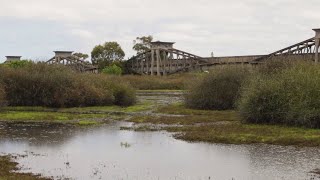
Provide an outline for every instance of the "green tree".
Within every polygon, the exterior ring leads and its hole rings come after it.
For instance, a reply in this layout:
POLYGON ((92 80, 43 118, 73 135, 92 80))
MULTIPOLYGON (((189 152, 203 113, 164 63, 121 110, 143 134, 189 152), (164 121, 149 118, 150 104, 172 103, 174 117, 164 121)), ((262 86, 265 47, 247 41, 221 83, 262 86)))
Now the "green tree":
POLYGON ((15 61, 7 62, 2 65, 13 68, 22 68, 28 66, 29 66, 34 63, 30 60, 18 60, 20 61, 15 61))
POLYGON ((105 67, 109 65, 113 62, 116 61, 120 61, 124 59, 125 54, 120 45, 116 42, 107 42, 102 45, 99 45, 95 46, 91 53, 92 62, 95 66, 96 64, 100 70, 104 69, 105 67))
POLYGON ((88 58, 90 56, 87 54, 83 54, 85 53, 76 52, 78 53, 74 53, 72 54, 82 60, 84 60, 88 58))
POLYGON ((153 39, 154 38, 151 35, 147 36, 138 37, 133 41, 134 47, 133 45, 133 50, 137 51, 137 54, 145 52, 149 50, 150 50, 151 43, 153 39))
POLYGON ((114 75, 120 75, 122 74, 122 70, 121 67, 117 66, 116 64, 112 64, 112 65, 105 67, 102 71, 102 73, 114 75))

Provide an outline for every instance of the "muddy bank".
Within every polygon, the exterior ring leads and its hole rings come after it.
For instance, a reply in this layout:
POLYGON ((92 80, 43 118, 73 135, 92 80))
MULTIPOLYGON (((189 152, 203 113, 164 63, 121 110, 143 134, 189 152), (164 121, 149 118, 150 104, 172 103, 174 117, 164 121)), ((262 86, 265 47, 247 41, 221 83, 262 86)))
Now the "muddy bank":
POLYGON ((18 156, 22 156, 20 155, 4 155, 0 156, 0 179, 7 180, 34 180, 32 179, 39 180, 51 180, 52 178, 41 177, 41 175, 38 175, 30 173, 25 173, 17 172, 22 169, 18 167, 18 163, 14 161, 18 156))

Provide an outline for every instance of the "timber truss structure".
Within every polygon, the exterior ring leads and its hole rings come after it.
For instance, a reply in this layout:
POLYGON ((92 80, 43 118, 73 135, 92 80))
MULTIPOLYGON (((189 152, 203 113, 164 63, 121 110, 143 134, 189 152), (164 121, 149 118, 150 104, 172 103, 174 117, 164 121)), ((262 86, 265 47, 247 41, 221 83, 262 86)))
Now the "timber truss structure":
POLYGON ((202 64, 206 64, 207 62, 205 59, 199 56, 183 51, 174 48, 171 46, 175 43, 169 42, 162 42, 159 41, 151 43, 151 50, 147 51, 148 52, 141 53, 134 57, 128 60, 127 64, 132 71, 137 74, 155 75, 168 75, 183 71, 188 71, 196 68, 202 64))
POLYGON ((173 48, 173 42, 161 42, 159 41, 151 43, 151 46, 149 51, 140 54, 128 60, 127 66, 134 73, 144 75, 168 75, 176 73, 183 71, 188 71, 196 69, 202 70, 203 67, 206 67, 220 65, 243 64, 254 64, 263 63, 267 60, 274 58, 281 58, 283 57, 292 59, 296 58, 299 59, 314 60, 317 64, 319 61, 320 31, 320 29, 313 29, 316 33, 315 37, 306 40, 288 47, 282 49, 267 55, 262 55, 257 57, 253 59, 248 56, 228 57, 219 57, 203 58, 199 56, 186 52, 173 48))
POLYGON ((263 56, 254 60, 253 63, 255 62, 259 62, 267 60, 275 57, 279 57, 283 56, 283 57, 287 56, 302 55, 313 55, 315 54, 317 50, 316 44, 316 40, 315 38, 311 38, 306 40, 288 47, 282 49, 272 53, 265 56, 263 56))
POLYGON ((46 63, 49 64, 59 64, 67 66, 77 71, 82 72, 87 72, 96 73, 98 72, 98 68, 89 63, 84 61, 84 59, 78 57, 72 54, 74 52, 70 51, 53 51, 55 52, 55 56, 47 61, 46 63))

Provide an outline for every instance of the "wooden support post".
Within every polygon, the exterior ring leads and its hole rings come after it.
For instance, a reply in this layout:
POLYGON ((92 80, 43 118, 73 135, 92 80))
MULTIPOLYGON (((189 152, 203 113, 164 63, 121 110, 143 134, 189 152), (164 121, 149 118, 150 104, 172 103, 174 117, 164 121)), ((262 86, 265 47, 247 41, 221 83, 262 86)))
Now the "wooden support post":
POLYGON ((180 61, 178 53, 177 56, 175 64, 175 71, 180 68, 179 65, 180 67, 180 62, 178 61, 180 61))
POLYGON ((146 66, 146 70, 148 76, 149 73, 149 57, 147 53, 145 58, 146 66))
POLYGON ((156 51, 156 60, 157 66, 156 64, 157 68, 157 75, 160 76, 161 76, 160 69, 160 59, 161 61, 160 57, 161 59, 160 55, 160 51, 158 48, 156 51))
POLYGON ((318 63, 319 61, 319 52, 320 38, 320 29, 313 29, 315 32, 315 63, 318 63))
POLYGON ((320 39, 316 38, 318 39, 315 39, 315 63, 318 63, 319 61, 319 51, 320 39))
POLYGON ((169 61, 169 72, 173 71, 172 70, 173 58, 173 54, 174 53, 170 52, 169 61))
POLYGON ((152 48, 151 53, 151 75, 154 75, 154 71, 153 73, 154 67, 154 51, 152 48))
POLYGON ((167 67, 167 56, 166 51, 163 51, 162 55, 163 53, 163 75, 166 76, 167 74, 166 67, 167 69, 166 65, 167 67))

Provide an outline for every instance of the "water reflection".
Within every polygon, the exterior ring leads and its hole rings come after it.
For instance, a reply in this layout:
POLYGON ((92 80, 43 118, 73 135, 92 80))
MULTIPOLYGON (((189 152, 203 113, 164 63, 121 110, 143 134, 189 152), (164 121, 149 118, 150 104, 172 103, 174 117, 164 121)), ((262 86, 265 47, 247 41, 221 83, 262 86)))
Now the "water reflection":
POLYGON ((73 126, 40 124, 36 125, 20 124, 0 124, 0 152, 7 153, 27 154, 29 156, 18 158, 19 162, 24 165, 26 172, 30 171, 57 178, 70 177, 74 179, 195 179, 234 179, 238 180, 257 179, 311 179, 307 172, 320 167, 320 150, 316 148, 300 148, 263 145, 226 145, 199 143, 189 143, 173 139, 170 135, 164 132, 142 132, 120 131, 119 126, 130 125, 116 122, 101 127, 77 128, 73 126), (126 143, 131 146, 125 147, 121 145, 126 143))

